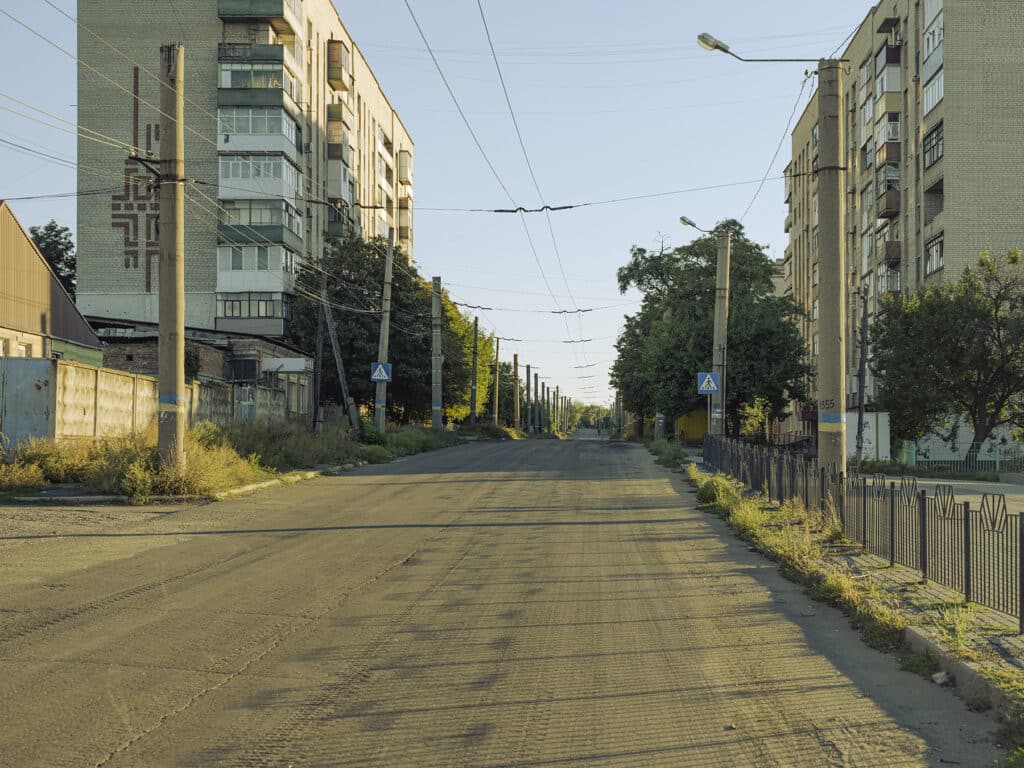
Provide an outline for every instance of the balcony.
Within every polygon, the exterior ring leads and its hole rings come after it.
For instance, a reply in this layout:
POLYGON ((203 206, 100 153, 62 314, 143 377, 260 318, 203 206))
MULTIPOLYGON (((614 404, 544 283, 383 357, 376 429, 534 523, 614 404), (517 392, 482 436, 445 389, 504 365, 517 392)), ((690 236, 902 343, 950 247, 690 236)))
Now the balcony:
POLYGON ((340 220, 329 220, 327 223, 326 234, 328 238, 335 239, 339 239, 344 237, 344 221, 340 220))
POLYGON ((301 25, 302 15, 300 0, 218 0, 218 15, 222 20, 232 22, 250 21, 267 22, 279 33, 296 35, 305 31, 301 25))
POLYGON ((401 184, 411 185, 413 177, 412 170, 412 153, 407 150, 400 150, 398 154, 398 179, 401 184))
POLYGON ((286 226, 279 224, 273 225, 236 225, 218 222, 218 243, 248 245, 254 241, 283 244, 293 251, 299 253, 304 251, 303 241, 302 237, 294 232, 286 226))
POLYGON ((880 166, 889 163, 899 163, 901 160, 901 152, 902 146, 898 139, 890 140, 880 145, 876 157, 876 165, 880 166))
POLYGON ((897 269, 901 261, 901 241, 895 240, 888 240, 884 242, 884 260, 887 266, 891 269, 897 269))
POLYGON ((784 232, 788 234, 792 228, 793 224, 793 215, 791 211, 786 217, 784 223, 784 232))
POLYGON ((354 113, 348 104, 343 103, 327 104, 327 117, 329 121, 339 121, 345 125, 349 129, 354 131, 356 128, 354 113))
POLYGON ((351 79, 351 65, 350 52, 341 40, 329 40, 327 44, 327 81, 335 91, 349 91, 351 79))
POLYGON ((269 62, 284 63, 284 46, 279 44, 233 43, 218 43, 218 62, 269 62))
POLYGON ((900 212, 900 191, 896 188, 889 188, 884 191, 882 195, 878 197, 877 215, 881 218, 894 218, 898 216, 900 212))

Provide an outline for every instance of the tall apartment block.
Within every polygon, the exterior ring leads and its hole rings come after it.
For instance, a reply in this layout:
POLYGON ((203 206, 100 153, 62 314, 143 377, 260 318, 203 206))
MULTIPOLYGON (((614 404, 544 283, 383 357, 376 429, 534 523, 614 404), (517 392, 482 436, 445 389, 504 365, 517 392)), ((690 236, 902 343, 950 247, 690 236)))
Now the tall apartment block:
MULTIPOLYGON (((847 60, 841 102, 847 189, 843 199, 849 293, 847 302, 848 406, 856 405, 858 344, 862 295, 866 295, 869 315, 875 313, 880 297, 889 292, 914 291, 955 279, 986 250, 997 254, 1024 244, 1024 85, 1020 41, 1024 36, 1024 5, 1018 0, 883 0, 869 12, 841 57, 847 60)), ((785 200, 789 207, 784 227, 790 238, 784 261, 786 288, 808 315, 803 328, 810 361, 816 365, 819 348, 819 273, 826 266, 819 262, 817 170, 818 162, 818 104, 815 92, 792 133, 792 158, 786 170, 785 200)), ((786 424, 785 430, 813 433, 813 422, 786 424)), ((870 375, 865 390, 869 400, 875 391, 870 375)))
MULTIPOLYGON (((190 182, 186 188, 186 325, 199 329, 287 338, 297 270, 318 261, 330 237, 386 235, 393 226, 397 243, 412 258, 412 140, 329 0, 136 0, 79 0, 78 110, 81 129, 160 155, 159 74, 161 44, 181 41, 185 46, 185 169, 190 182)), ((88 316, 156 323, 158 288, 158 195, 149 172, 122 148, 79 139, 79 192, 117 187, 114 193, 81 196, 78 211, 78 304, 88 316)))

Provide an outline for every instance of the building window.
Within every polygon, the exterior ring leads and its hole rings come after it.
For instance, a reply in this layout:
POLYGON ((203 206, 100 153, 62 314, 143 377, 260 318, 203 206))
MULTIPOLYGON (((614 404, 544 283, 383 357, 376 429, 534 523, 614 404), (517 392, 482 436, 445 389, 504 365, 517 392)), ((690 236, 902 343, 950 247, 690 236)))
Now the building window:
POLYGON ((291 312, 291 298, 288 294, 276 293, 250 292, 246 293, 217 293, 217 316, 227 318, 290 318, 291 312))
POLYGON ((231 245, 220 245, 218 249, 218 270, 223 271, 267 271, 271 270, 291 273, 294 269, 294 254, 283 246, 277 245, 255 245, 251 246, 231 245))
POLYGON ((928 275, 942 268, 944 263, 944 238, 942 234, 927 243, 925 247, 925 274, 928 275))
POLYGON ((944 144, 943 143, 943 124, 940 123, 937 127, 925 135, 923 142, 924 166, 926 168, 930 167, 943 157, 944 144))
POLYGON ((262 63, 242 62, 244 63, 220 63, 218 84, 220 88, 231 89, 247 89, 251 88, 262 89, 282 89, 297 103, 302 102, 302 86, 282 64, 262 63))
POLYGON ((812 321, 817 321, 819 314, 819 301, 817 298, 813 300, 812 307, 812 315, 811 317, 812 321))
POLYGON ((812 127, 811 132, 811 146, 816 147, 818 143, 819 137, 819 126, 816 122, 812 127))
POLYGON ((302 225, 298 210, 293 206, 281 200, 256 200, 228 200, 221 203, 222 211, 221 215, 223 223, 232 225, 251 226, 260 226, 283 225, 296 234, 302 236, 302 225))
POLYGON ((817 262, 812 265, 812 285, 817 285, 819 281, 819 267, 817 262))
POLYGON ((923 95, 924 105, 924 114, 928 113, 943 99, 944 83, 944 72, 941 71, 925 86, 923 95))
POLYGON ((876 195, 880 198, 888 191, 894 189, 898 190, 900 185, 899 163, 887 163, 876 170, 876 195))
POLYGON ((283 181, 297 196, 301 196, 301 171, 282 155, 220 155, 219 172, 221 185, 237 180, 251 180, 269 179, 283 181))
POLYGON ((943 16, 940 14, 932 25, 929 27, 924 36, 924 59, 926 60, 942 44, 944 36, 944 31, 943 16))
POLYGON ((221 107, 218 111, 218 132, 227 135, 243 134, 270 135, 283 135, 293 143, 297 141, 298 129, 295 121, 280 108, 240 107, 221 107))
POLYGON ((812 355, 816 357, 819 353, 819 334, 815 333, 812 337, 812 355))

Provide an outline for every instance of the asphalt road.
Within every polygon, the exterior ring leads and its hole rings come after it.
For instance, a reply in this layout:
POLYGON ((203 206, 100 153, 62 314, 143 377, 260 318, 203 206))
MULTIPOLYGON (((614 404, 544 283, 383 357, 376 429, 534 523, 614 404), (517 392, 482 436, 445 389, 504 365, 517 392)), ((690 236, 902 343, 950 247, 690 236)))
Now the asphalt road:
POLYGON ((812 603, 769 564, 735 540, 719 520, 699 512, 679 476, 657 467, 640 447, 597 440, 473 444, 223 503, 161 510, 0 510, 0 766, 553 766, 693 766, 989 766, 997 756, 991 718, 970 712, 951 692, 898 669, 893 659, 864 647, 837 612, 812 603))

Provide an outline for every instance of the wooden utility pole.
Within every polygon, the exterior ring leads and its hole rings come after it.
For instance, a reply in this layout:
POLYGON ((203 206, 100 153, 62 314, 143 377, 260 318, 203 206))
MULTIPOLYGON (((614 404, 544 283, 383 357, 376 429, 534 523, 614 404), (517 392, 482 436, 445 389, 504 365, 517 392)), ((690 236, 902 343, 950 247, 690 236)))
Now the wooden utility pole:
POLYGON ((513 427, 517 430, 521 428, 520 417, 520 392, 519 369, 518 353, 515 353, 513 357, 513 427))
POLYGON ((526 370, 526 432, 532 432, 533 423, 531 395, 531 365, 527 363, 526 370))
POLYGON ((159 393, 158 452, 162 464, 170 466, 184 465, 184 438, 187 425, 184 365, 184 323, 185 317, 184 274, 184 48, 181 44, 161 45, 161 81, 160 85, 161 129, 161 145, 159 206, 159 297, 158 383, 159 393))
POLYGON ((432 278, 432 372, 432 401, 431 405, 432 419, 432 430, 439 431, 443 429, 442 412, 442 368, 444 359, 442 349, 442 313, 441 278, 436 276, 432 278))
POLYGON ((478 318, 474 317, 473 345, 472 368, 471 402, 470 407, 469 422, 470 426, 476 425, 477 409, 477 399, 478 377, 477 373, 478 363, 478 318))
MULTIPOLYGON (((378 362, 387 364, 389 349, 389 335, 392 283, 394 244, 394 228, 390 226, 388 234, 388 245, 386 253, 385 268, 382 297, 382 316, 380 330, 378 352, 378 362)), ((386 429, 387 381, 378 381, 376 385, 374 417, 375 427, 382 432, 386 429)))
POLYGON ((499 424, 499 399, 500 363, 499 359, 500 345, 500 338, 495 336, 495 353, 494 376, 493 398, 492 419, 493 426, 497 427, 499 424))

